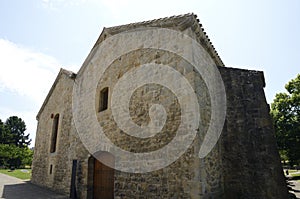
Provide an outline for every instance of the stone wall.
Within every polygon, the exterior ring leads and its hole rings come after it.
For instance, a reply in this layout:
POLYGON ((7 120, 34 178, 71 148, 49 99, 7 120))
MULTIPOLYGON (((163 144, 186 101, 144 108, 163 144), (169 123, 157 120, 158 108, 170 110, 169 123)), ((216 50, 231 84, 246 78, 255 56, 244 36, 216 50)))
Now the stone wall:
MULTIPOLYGON (((166 51, 150 49, 143 49, 134 51, 122 56, 110 65, 103 75, 103 77, 98 84, 96 101, 95 106, 99 106, 99 94, 103 88, 108 87, 110 92, 109 101, 111 97, 111 91, 118 80, 127 72, 133 68, 137 68, 146 63, 155 63, 167 65, 172 67, 179 72, 193 85, 197 95, 200 107, 201 121, 199 125, 199 132, 190 148, 176 161, 168 167, 153 172, 142 174, 134 174, 117 171, 115 174, 115 198, 205 198, 209 196, 217 198, 223 193, 219 147, 217 146, 209 156, 204 160, 200 160, 198 157, 199 148, 209 124, 210 114, 210 101, 208 91, 206 85, 201 77, 186 60, 175 54, 166 51)), ((112 140, 114 144, 128 151, 142 153, 157 150, 170 142, 174 137, 180 121, 180 106, 174 93, 165 87, 157 84, 148 84, 137 89, 132 95, 129 108, 132 119, 138 125, 147 125, 149 122, 149 109, 152 104, 162 104, 165 108, 167 112, 167 120, 165 125, 161 132, 150 138, 145 139, 141 139, 130 136, 119 129, 112 116, 110 107, 106 110, 98 113, 98 120, 103 129, 104 133, 112 140)))
POLYGON ((272 123, 269 113, 269 107, 266 101, 263 89, 265 85, 263 73, 261 72, 230 68, 219 67, 226 88, 227 100, 227 114, 225 126, 220 139, 222 155, 225 194, 225 198, 236 199, 240 198, 259 199, 283 199, 287 198, 287 191, 279 156, 276 145, 272 123))
MULTIPOLYGON (((191 147, 176 161, 167 167, 153 172, 142 174, 135 174, 115 171, 115 198, 221 198, 236 199, 241 198, 262 199, 266 198, 285 199, 287 192, 278 154, 268 107, 265 98, 263 89, 265 85, 262 72, 219 67, 227 93, 227 111, 226 122, 219 142, 206 158, 198 159, 198 153, 204 134, 207 129, 210 112, 209 95, 206 87, 200 75, 183 59, 167 52, 162 51, 158 52, 152 49, 134 51, 121 58, 122 62, 114 62, 104 76, 113 78, 102 79, 98 86, 98 91, 107 86, 111 88, 126 71, 135 66, 132 57, 138 56, 141 62, 146 59, 155 63, 167 64, 182 72, 194 87, 197 94, 202 116, 199 131, 191 147), (120 68, 121 63, 124 67, 120 68)), ((92 179, 88 172, 91 166, 88 162, 90 156, 78 137, 72 117, 72 109, 71 105, 73 81, 67 74, 60 74, 52 92, 39 117, 33 167, 32 182, 39 185, 44 186, 61 193, 68 194, 70 189, 72 160, 77 158, 78 162, 76 181, 76 187, 79 198, 87 198, 88 190, 92 189, 92 179), (53 120, 50 115, 60 113, 60 122, 56 153, 50 153, 50 142, 53 120), (50 165, 54 167, 51 175, 49 172, 50 165)), ((131 151, 142 152, 156 150, 169 142, 173 137, 178 125, 180 108, 175 96, 162 86, 152 84, 137 89, 132 98, 130 109, 133 120, 138 124, 146 124, 149 120, 148 112, 150 104, 155 103, 165 104, 168 116, 166 125, 161 133, 149 139, 136 139, 127 135, 118 129, 112 117, 110 108, 97 114, 99 121, 107 135, 117 145, 131 151)), ((94 106, 98 106, 97 101, 94 106)))
MULTIPOLYGON (((41 111, 38 116, 38 123, 35 146, 31 182, 38 185, 46 187, 64 194, 69 194, 71 179, 72 159, 81 159, 83 160, 88 157, 88 153, 82 144, 76 132, 76 130, 72 121, 72 92, 74 80, 70 78, 68 72, 62 69, 59 74, 41 111), (59 120, 56 150, 54 153, 50 153, 50 148, 53 125, 53 116, 59 113, 59 120), (50 175, 50 168, 52 164, 52 172, 50 175)), ((85 165, 79 172, 86 174, 87 170, 85 165)), ((83 194, 86 194, 86 186, 83 194)), ((81 194, 80 189, 78 194, 81 194)))

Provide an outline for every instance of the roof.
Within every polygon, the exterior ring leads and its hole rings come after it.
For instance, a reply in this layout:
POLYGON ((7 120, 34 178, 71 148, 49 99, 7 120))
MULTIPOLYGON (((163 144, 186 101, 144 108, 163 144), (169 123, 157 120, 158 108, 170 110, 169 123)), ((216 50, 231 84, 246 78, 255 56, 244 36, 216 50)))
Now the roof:
POLYGON ((190 27, 193 30, 197 37, 197 41, 204 47, 218 66, 225 66, 218 54, 212 43, 206 33, 202 27, 202 25, 196 15, 192 13, 187 14, 174 16, 163 18, 153 20, 134 23, 106 28, 104 28, 98 39, 95 44, 91 52, 96 46, 107 38, 116 34, 133 29, 144 27, 150 27, 171 28, 175 28, 182 31, 190 27))
POLYGON ((44 109, 49 100, 49 99, 52 94, 52 93, 54 90, 59 80, 62 75, 66 75, 71 79, 75 78, 76 76, 76 74, 74 72, 61 68, 53 84, 44 101, 36 117, 37 121, 38 120, 40 115, 44 109))
MULTIPOLYGON (((197 41, 203 46, 213 59, 217 66, 225 66, 224 64, 206 33, 202 27, 202 25, 196 15, 192 13, 187 14, 174 16, 152 20, 134 23, 106 28, 103 28, 103 30, 88 56, 84 62, 81 68, 78 73, 84 69, 87 63, 93 56, 95 52, 95 47, 99 45, 104 40, 109 37, 125 31, 132 30, 137 28, 148 27, 152 27, 167 28, 174 29, 182 31, 188 28, 192 29, 196 36, 197 41)), ((71 78, 75 78, 76 74, 71 71, 65 70, 66 69, 61 69, 44 102, 37 115, 37 119, 38 119, 49 99, 61 75, 65 74, 71 78)))

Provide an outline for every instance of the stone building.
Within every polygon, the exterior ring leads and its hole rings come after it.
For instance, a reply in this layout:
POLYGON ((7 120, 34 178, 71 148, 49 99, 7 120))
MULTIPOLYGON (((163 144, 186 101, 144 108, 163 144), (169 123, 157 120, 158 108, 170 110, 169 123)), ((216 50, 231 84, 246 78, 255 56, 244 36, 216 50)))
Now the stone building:
POLYGON ((287 191, 274 136, 272 124, 264 93, 264 77, 262 72, 225 67, 194 13, 108 28, 104 28, 100 36, 77 74, 61 69, 37 116, 38 123, 32 174, 32 183, 78 198, 168 198, 287 199, 287 191), (180 135, 179 130, 182 134, 175 146, 159 154, 163 157, 157 161, 153 159, 140 160, 138 154, 149 154, 167 146, 180 135), (137 125, 129 129, 140 129, 142 136, 131 134, 122 128, 131 122, 137 125), (185 110, 194 102, 188 96, 189 88, 194 92, 190 95, 196 97, 196 107, 193 112, 185 110), (126 108, 131 121, 125 121, 127 115, 114 110, 118 109, 126 108), (136 155, 137 159, 130 159, 127 153, 136 155), (188 89, 182 86, 186 83, 190 85, 188 89), (179 91, 173 91, 176 86, 180 86, 179 91), (189 134, 194 134, 189 142, 189 134), (112 147, 108 139, 117 147, 112 147), (180 125, 185 122, 192 125, 180 125), (154 134, 147 135, 148 130, 154 134), (123 151, 117 154, 120 147, 123 151))

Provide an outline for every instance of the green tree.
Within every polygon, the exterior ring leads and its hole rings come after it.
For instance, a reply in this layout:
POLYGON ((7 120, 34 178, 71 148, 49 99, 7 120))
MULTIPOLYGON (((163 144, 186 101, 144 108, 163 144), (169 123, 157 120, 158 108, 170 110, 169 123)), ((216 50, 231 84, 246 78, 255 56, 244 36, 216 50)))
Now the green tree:
POLYGON ((11 142, 12 138, 11 136, 8 132, 5 125, 1 120, 0 118, 0 144, 7 144, 11 142))
POLYGON ((31 165, 32 161, 33 153, 33 151, 26 146, 21 148, 14 145, 4 144, 0 144, 0 166, 8 167, 11 168, 11 167, 18 168, 23 167, 26 165, 31 165))
POLYGON ((23 148, 22 155, 22 165, 30 165, 32 164, 33 154, 33 150, 28 147, 24 147, 26 148, 23 148))
POLYGON ((285 86, 287 93, 280 93, 276 94, 275 98, 271 106, 271 115, 273 119, 275 129, 275 133, 279 150, 282 158, 286 157, 291 165, 298 164, 300 163, 300 73, 296 78, 287 83, 285 86))
POLYGON ((8 118, 5 123, 5 127, 7 131, 8 136, 6 137, 7 141, 6 143, 10 144, 14 144, 16 146, 21 147, 25 147, 29 145, 31 141, 31 139, 29 139, 29 134, 25 135, 26 126, 24 121, 16 116, 12 116, 8 118))
POLYGON ((16 116, 12 116, 7 119, 4 124, 0 119, 0 166, 9 167, 13 167, 18 168, 27 165, 31 165, 32 157, 34 152, 27 147, 31 141, 29 138, 29 134, 25 135, 26 126, 24 121, 16 116))

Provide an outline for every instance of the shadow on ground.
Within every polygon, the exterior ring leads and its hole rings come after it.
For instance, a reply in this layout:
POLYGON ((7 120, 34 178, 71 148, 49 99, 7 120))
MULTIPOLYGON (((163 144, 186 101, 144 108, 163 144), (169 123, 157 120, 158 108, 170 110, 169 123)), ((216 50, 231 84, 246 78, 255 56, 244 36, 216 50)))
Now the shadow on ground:
POLYGON ((300 184, 299 179, 300 181, 300 176, 296 176, 294 177, 288 177, 287 176, 286 181, 290 195, 290 199, 300 199, 300 184))
POLYGON ((24 183, 4 185, 3 190, 2 196, 0 197, 7 199, 51 199, 64 199, 69 198, 51 191, 35 185, 29 182, 24 182, 24 183))

